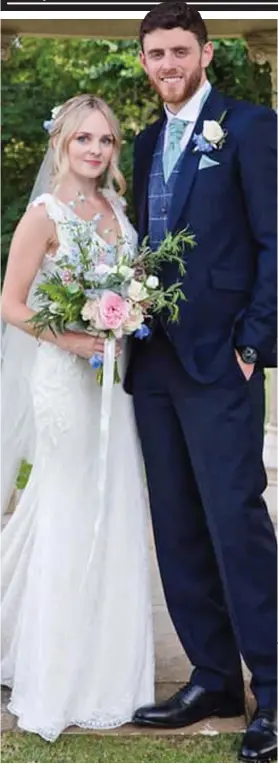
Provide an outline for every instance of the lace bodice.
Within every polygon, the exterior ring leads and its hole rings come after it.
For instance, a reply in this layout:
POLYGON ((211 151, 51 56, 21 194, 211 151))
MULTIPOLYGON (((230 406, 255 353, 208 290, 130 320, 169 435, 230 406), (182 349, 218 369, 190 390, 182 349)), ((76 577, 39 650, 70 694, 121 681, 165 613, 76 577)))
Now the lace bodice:
MULTIPOLYGON (((95 261, 111 264, 115 263, 117 248, 104 240, 96 231, 98 215, 93 216, 90 221, 85 221, 69 206, 50 193, 46 193, 37 197, 29 206, 45 205, 49 218, 55 223, 57 238, 59 245, 55 255, 46 253, 42 263, 41 269, 44 273, 49 270, 53 272, 59 259, 64 255, 70 256, 76 252, 76 245, 74 240, 77 229, 90 240, 95 261)), ((126 254, 131 261, 134 256, 137 245, 137 233, 129 221, 125 213, 125 202, 111 189, 102 189, 102 193, 108 201, 118 221, 121 231, 121 238, 118 249, 122 254, 126 254)), ((38 273, 36 281, 40 278, 38 273)))

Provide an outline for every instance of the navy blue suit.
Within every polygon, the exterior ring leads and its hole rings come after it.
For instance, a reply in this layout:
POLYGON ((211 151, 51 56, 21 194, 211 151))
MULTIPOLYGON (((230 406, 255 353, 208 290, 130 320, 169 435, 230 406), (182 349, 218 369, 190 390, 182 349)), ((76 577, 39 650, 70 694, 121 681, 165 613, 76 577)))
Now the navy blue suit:
MULTIPOLYGON (((262 456, 264 417, 264 384, 263 367, 273 365, 276 330, 276 116, 271 109, 229 99, 212 88, 193 131, 200 134, 204 120, 218 120, 223 111, 227 112, 223 125, 227 133, 223 147, 212 151, 208 156, 219 164, 199 170, 201 152, 193 152, 193 136, 181 159, 168 210, 167 229, 173 233, 188 225, 195 234, 197 247, 184 253, 187 271, 183 286, 188 301, 181 303, 179 324, 166 323, 166 316, 149 341, 133 340, 124 388, 133 394, 135 413, 145 461, 158 559, 169 612, 181 641, 194 666, 193 681, 211 689, 227 689, 236 694, 243 691, 239 654, 243 656, 253 675, 252 688, 261 706, 274 706, 276 702, 276 556, 274 531, 262 495, 266 485, 262 456), (257 349, 260 361, 248 383, 235 359, 234 346, 249 345, 257 349)), ((148 210, 148 188, 152 160, 163 126, 163 117, 137 136, 135 147, 134 194, 140 240, 149 233, 148 210)), ((165 265, 160 274, 166 286, 178 276, 174 265, 165 265)))

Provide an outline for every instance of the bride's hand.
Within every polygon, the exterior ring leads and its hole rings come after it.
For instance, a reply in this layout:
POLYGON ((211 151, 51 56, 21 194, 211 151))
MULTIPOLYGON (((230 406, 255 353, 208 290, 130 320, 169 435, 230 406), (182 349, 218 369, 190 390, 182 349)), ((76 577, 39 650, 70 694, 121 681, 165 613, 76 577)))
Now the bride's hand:
POLYGON ((59 347, 67 352, 72 353, 84 359, 89 359, 95 353, 103 353, 104 341, 85 333, 68 331, 57 338, 57 343, 59 347))
MULTIPOLYGON (((57 343, 61 349, 63 349, 80 357, 88 360, 95 354, 104 355, 104 339, 97 337, 93 337, 87 333, 67 332, 64 334, 59 336, 57 343)), ((116 344, 116 357, 121 353, 121 343, 117 339, 116 344)))

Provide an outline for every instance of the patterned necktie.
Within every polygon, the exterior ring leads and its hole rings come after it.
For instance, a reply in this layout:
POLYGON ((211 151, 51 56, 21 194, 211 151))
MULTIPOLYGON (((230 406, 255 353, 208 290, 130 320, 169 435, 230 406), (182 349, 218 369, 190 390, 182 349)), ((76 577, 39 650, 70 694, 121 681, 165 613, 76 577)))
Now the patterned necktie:
POLYGON ((166 149, 163 155, 163 165, 164 177, 166 183, 181 153, 180 142, 183 135, 186 127, 189 123, 188 121, 185 121, 178 118, 173 118, 170 122, 168 130, 168 141, 166 149))

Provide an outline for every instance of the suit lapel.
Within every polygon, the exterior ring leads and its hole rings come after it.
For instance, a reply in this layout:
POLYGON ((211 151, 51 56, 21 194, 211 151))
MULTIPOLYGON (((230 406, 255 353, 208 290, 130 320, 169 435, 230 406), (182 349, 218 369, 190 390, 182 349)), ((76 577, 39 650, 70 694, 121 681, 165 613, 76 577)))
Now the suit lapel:
POLYGON ((142 142, 141 151, 137 159, 138 164, 136 182, 138 185, 138 220, 139 236, 140 240, 146 235, 148 228, 148 182, 152 163, 153 155, 161 128, 165 119, 165 114, 163 114, 160 119, 155 122, 148 130, 142 142))
POLYGON ((168 216, 167 227, 169 231, 173 231, 179 219, 181 212, 184 207, 189 196, 201 156, 201 152, 193 152, 194 144, 193 139, 194 133, 198 133, 202 132, 203 126, 203 121, 212 119, 218 121, 221 115, 227 106, 224 96, 213 88, 206 100, 193 130, 191 138, 186 147, 177 178, 171 203, 168 216))

